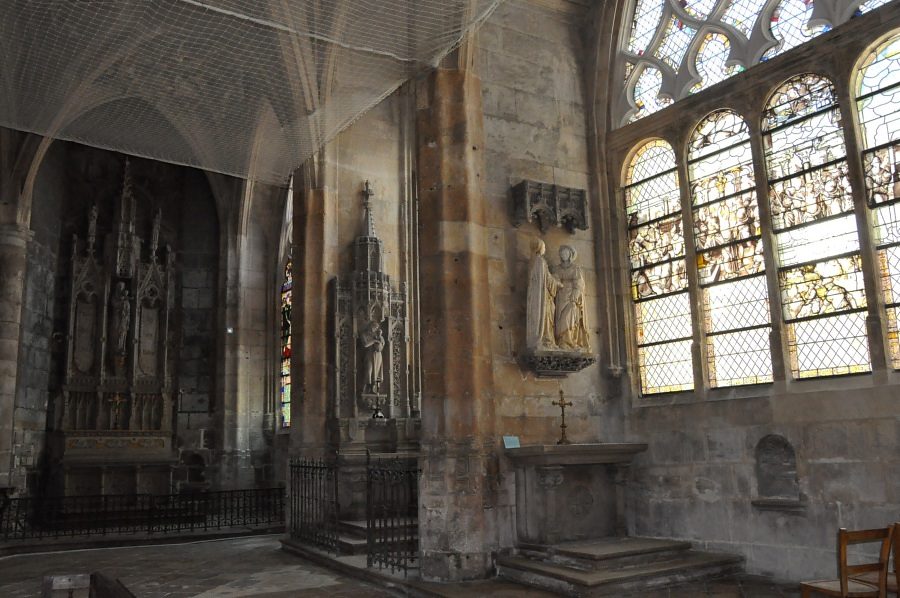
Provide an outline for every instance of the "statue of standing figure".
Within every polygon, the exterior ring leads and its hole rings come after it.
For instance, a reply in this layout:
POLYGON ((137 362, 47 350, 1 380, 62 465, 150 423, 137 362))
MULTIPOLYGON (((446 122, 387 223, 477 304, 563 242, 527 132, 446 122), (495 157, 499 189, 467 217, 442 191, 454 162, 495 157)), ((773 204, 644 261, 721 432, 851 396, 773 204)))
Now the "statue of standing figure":
POLYGON ((113 307, 112 330, 114 345, 114 354, 118 356, 125 356, 127 353, 127 340, 130 324, 131 307, 129 294, 124 282, 119 281, 116 286, 115 295, 113 299, 113 307))
POLYGON ((380 386, 383 380, 383 359, 382 354, 385 344, 380 324, 374 320, 370 320, 360 334, 361 343, 365 351, 364 392, 368 391, 372 394, 379 394, 380 386))
POLYGON ((565 244, 559 248, 560 263, 551 270, 544 257, 546 249, 543 241, 539 240, 533 244, 533 256, 531 261, 527 302, 527 321, 526 344, 531 351, 559 351, 588 353, 591 349, 588 336, 584 297, 585 283, 581 268, 575 262, 577 254, 574 248, 565 244))

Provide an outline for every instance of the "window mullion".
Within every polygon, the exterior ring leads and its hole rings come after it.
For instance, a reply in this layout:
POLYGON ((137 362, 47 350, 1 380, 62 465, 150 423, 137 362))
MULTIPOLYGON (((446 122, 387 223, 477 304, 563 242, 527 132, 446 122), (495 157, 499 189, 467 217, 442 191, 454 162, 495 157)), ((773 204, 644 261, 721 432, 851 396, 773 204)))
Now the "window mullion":
POLYGON ((754 108, 746 118, 750 133, 750 143, 762 235, 763 251, 766 273, 771 323, 770 346, 773 370, 773 382, 777 385, 785 385, 790 367, 787 339, 784 333, 783 312, 781 301, 782 294, 778 278, 779 266, 769 201, 769 188, 760 125, 762 114, 758 108, 754 108))
POLYGON ((887 370, 889 352, 886 345, 887 335, 886 324, 883 317, 884 305, 878 256, 873 237, 872 214, 866 202, 866 190, 860 143, 857 134, 860 129, 857 112, 852 101, 849 87, 844 84, 844 78, 839 78, 834 84, 841 117, 846 153, 846 161, 851 184, 860 250, 866 297, 868 307, 866 325, 869 342, 870 357, 872 370, 887 370))
POLYGON ((678 157, 677 167, 682 214, 686 269, 693 324, 692 328, 693 336, 691 348, 695 391, 698 398, 704 399, 709 387, 708 357, 705 336, 702 297, 702 291, 700 287, 694 233, 694 224, 692 202, 686 157, 688 149, 682 145, 673 146, 678 157))

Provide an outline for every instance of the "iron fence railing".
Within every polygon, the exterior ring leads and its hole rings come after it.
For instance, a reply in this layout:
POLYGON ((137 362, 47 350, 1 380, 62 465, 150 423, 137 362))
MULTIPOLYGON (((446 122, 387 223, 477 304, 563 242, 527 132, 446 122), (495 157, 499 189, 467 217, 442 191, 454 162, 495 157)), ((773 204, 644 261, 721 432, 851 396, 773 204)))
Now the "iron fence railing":
POLYGON ((179 495, 151 495, 147 494, 16 498, 0 500, 0 540, 7 541, 76 536, 132 534, 168 534, 237 528, 272 528, 284 524, 285 488, 216 491, 179 495))
POLYGON ((418 568, 418 484, 421 471, 415 458, 396 457, 391 459, 367 460, 367 566, 390 569, 391 573, 400 572, 407 576, 410 568, 418 568))
POLYGON ((338 488, 337 465, 333 462, 320 459, 299 459, 291 462, 290 469, 290 491, 291 509, 289 531, 291 537, 305 543, 311 544, 335 554, 338 548, 338 488))

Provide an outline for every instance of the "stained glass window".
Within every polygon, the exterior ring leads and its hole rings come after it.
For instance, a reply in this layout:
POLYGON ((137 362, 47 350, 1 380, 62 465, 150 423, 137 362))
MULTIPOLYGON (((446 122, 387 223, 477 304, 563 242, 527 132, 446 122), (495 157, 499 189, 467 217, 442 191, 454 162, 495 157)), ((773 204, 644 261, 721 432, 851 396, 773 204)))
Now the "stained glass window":
POLYGON ((857 106, 862 134, 863 160, 867 201, 872 212, 875 229, 874 240, 878 251, 885 305, 887 309, 888 339, 894 368, 900 368, 900 341, 898 337, 898 309, 900 302, 900 117, 900 34, 867 54, 863 61, 856 82, 857 106))
POLYGON ((674 152, 666 142, 654 139, 640 147, 631 161, 625 179, 625 196, 631 268, 631 286, 636 320, 641 386, 643 395, 693 389, 692 340, 692 318, 688 291, 679 185, 674 152))
MULTIPOLYGON (((774 3, 768 0, 636 0, 631 26, 627 33, 628 44, 619 53, 624 65, 624 93, 627 101, 622 104, 623 112, 614 116, 619 124, 633 122, 744 70, 759 61, 767 60, 802 44, 851 18, 885 4, 891 0, 867 0, 854 9, 859 0, 781 0, 774 3), (731 48, 749 49, 750 62, 725 64, 731 48), (821 14, 830 15, 831 23, 810 22, 817 2, 829 3, 821 14), (658 94, 664 89, 673 97, 660 98, 658 94), (767 48, 758 60, 757 53, 767 48), (705 36, 697 41, 697 35, 705 36)), ((743 60, 747 52, 738 52, 736 60, 743 60)))
POLYGON ((771 382, 773 378, 770 348, 770 319, 761 230, 754 178, 749 129, 741 117, 734 112, 723 110, 712 113, 696 127, 690 141, 688 156, 688 169, 693 208, 694 238, 703 305, 710 386, 714 387, 771 382))
POLYGON ((291 318, 292 300, 292 261, 289 256, 284 271, 284 278, 281 288, 281 348, 280 371, 280 403, 281 427, 286 428, 291 426, 291 366, 292 344, 291 318))
POLYGON ((781 291, 782 317, 786 325, 792 372, 799 378, 865 372, 871 369, 865 323, 867 306, 862 277, 858 238, 839 111, 833 85, 828 79, 812 74, 803 74, 791 78, 773 93, 764 111, 762 127, 769 188, 769 201, 779 265, 778 277, 781 291))

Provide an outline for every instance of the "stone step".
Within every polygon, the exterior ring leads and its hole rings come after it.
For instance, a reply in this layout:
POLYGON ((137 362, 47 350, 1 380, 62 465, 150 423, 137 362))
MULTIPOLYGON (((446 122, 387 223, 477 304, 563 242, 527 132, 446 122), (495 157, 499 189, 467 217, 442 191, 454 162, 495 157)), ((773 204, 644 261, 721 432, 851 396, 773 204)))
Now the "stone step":
MULTIPOLYGON (((365 520, 342 520, 338 522, 338 534, 364 539, 367 537, 367 529, 365 520)), ((400 526, 400 530, 409 535, 417 535, 418 531, 418 522, 400 526)))
POLYGON ((626 596, 630 594, 638 596, 648 595, 647 590, 671 586, 700 579, 729 576, 737 573, 741 570, 743 559, 739 556, 701 552, 691 550, 679 552, 670 558, 619 568, 612 566, 614 561, 609 562, 609 568, 594 570, 582 570, 551 562, 546 562, 520 556, 497 556, 498 574, 502 577, 527 585, 553 591, 566 596, 583 597, 626 596))
POLYGON ((344 555, 353 555, 366 554, 367 550, 367 540, 364 538, 360 538, 349 535, 340 534, 337 541, 337 546, 339 554, 344 555))
POLYGON ((613 537, 601 539, 569 542, 550 546, 520 544, 518 555, 585 570, 595 570, 613 568, 623 568, 634 565, 669 559, 692 548, 689 542, 637 537, 613 537))

